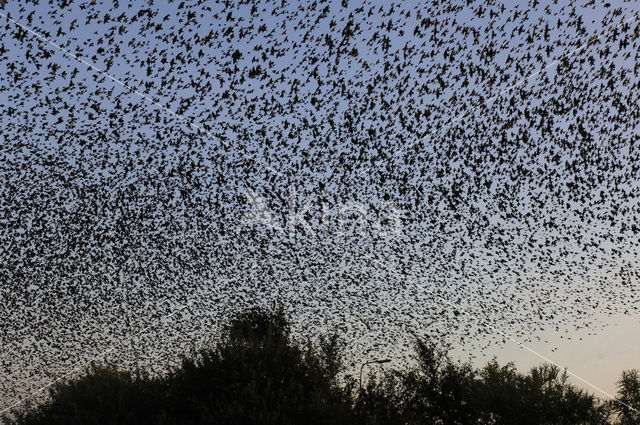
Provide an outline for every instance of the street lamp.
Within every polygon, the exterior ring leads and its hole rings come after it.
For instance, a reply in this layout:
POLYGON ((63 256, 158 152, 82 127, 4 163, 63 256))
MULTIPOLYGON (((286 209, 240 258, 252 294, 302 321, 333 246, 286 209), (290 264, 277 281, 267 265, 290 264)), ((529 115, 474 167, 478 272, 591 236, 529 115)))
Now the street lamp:
POLYGON ((360 372, 360 392, 362 388, 362 382, 363 370, 364 366, 368 365, 369 364, 380 364, 387 363, 391 361, 391 359, 375 359, 377 360, 373 360, 365 362, 361 365, 360 372))

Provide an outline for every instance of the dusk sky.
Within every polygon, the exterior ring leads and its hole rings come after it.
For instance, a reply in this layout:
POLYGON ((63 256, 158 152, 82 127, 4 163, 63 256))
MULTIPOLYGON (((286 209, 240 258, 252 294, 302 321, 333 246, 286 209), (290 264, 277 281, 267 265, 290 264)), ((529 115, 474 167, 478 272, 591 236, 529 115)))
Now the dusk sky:
POLYGON ((224 316, 245 306, 281 304, 295 317, 295 326, 310 339, 332 328, 349 335, 351 367, 369 358, 389 357, 399 364, 407 361, 413 334, 428 335, 449 345, 455 358, 481 365, 494 355, 525 370, 548 359, 576 374, 571 380, 601 398, 614 393, 620 371, 640 367, 640 334, 638 272, 640 234, 639 65, 640 6, 635 2, 364 2, 345 1, 302 2, 12 2, 1 4, 0 70, 0 410, 12 406, 57 379, 75 374, 94 360, 161 369, 178 354, 213 341, 224 316))

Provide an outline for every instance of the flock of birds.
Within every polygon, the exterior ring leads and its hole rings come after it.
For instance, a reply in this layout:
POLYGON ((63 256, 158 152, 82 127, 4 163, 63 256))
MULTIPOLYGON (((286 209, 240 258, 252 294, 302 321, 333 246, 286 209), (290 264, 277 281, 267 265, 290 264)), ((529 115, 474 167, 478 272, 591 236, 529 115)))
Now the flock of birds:
POLYGON ((0 347, 0 400, 5 406, 94 359, 162 369, 177 353, 211 342, 221 321, 236 309, 255 304, 284 303, 305 336, 337 328, 348 337, 354 359, 383 354, 402 359, 412 334, 426 334, 464 347, 472 357, 502 337, 491 332, 494 327, 525 342, 550 329, 567 336, 583 326, 597 332, 599 315, 638 314, 637 267, 640 228, 639 69, 640 8, 636 2, 574 2, 533 0, 518 5, 496 1, 231 1, 65 2, 6 2, 1 5, 0 56, 0 347))

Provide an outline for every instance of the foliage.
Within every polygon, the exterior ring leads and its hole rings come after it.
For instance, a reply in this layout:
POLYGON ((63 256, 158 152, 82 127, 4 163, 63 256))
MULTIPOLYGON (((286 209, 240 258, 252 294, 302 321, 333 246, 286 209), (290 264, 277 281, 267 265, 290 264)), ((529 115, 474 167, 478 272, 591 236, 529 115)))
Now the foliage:
POLYGON ((636 369, 627 371, 623 371, 622 376, 617 383, 618 389, 618 400, 625 404, 617 403, 611 403, 611 409, 618 414, 618 420, 617 424, 622 425, 635 425, 640 424, 640 415, 637 410, 633 411, 632 407, 637 409, 640 404, 640 371, 636 369))
POLYGON ((446 351, 430 340, 417 338, 415 345, 415 361, 411 367, 386 369, 384 373, 370 375, 365 386, 359 390, 354 379, 345 373, 342 359, 344 344, 337 334, 321 336, 315 344, 310 341, 303 344, 292 338, 290 324, 282 309, 271 310, 251 309, 239 313, 227 325, 218 343, 183 357, 181 363, 163 376, 151 377, 141 371, 127 372, 112 366, 91 365, 83 376, 53 385, 50 389, 48 399, 37 405, 28 404, 2 419, 9 425, 64 424, 74 425, 131 424, 185 425, 212 424, 408 424, 608 424, 623 425, 640 424, 638 414, 627 406, 640 406, 640 376, 638 370, 624 371, 618 385, 620 403, 604 402, 567 382, 567 373, 554 366, 544 365, 534 368, 527 374, 519 373, 512 363, 502 366, 493 360, 479 370, 470 364, 451 361, 446 351))
POLYGON ((132 373, 119 370, 112 366, 100 366, 93 364, 81 378, 55 384, 50 389, 50 397, 46 402, 34 407, 28 406, 15 414, 15 418, 3 418, 4 423, 12 424, 47 425, 136 424, 163 424, 164 407, 162 401, 163 388, 161 380, 150 378, 143 373, 132 373))

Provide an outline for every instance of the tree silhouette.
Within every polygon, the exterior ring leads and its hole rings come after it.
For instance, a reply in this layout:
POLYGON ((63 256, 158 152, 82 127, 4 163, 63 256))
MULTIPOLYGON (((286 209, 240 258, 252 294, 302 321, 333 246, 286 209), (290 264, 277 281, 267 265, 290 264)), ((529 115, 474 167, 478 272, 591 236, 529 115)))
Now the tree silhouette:
POLYGON ((337 385, 338 359, 335 344, 330 341, 317 348, 309 344, 304 348, 297 345, 291 340, 289 324, 282 310, 271 313, 255 309, 240 313, 227 329, 222 340, 215 348, 202 350, 190 357, 185 357, 180 367, 172 372, 168 378, 169 404, 173 406, 172 415, 185 424, 217 423, 276 424, 300 423, 321 424, 346 420, 350 413, 349 398, 337 385))
POLYGON ((618 389, 618 399, 625 404, 617 403, 612 403, 611 407, 618 415, 618 425, 636 425, 640 424, 640 414, 629 407, 633 407, 637 409, 640 404, 640 371, 634 369, 627 371, 623 371, 621 378, 617 383, 618 389))
MULTIPOLYGON (((47 399, 38 404, 27 404, 2 420, 9 425, 152 424, 158 425, 249 424, 408 424, 518 424, 595 424, 628 425, 640 423, 636 412, 620 403, 605 402, 567 382, 567 372, 549 364, 536 367, 526 374, 519 373, 512 363, 502 366, 494 359, 481 369, 475 369, 471 364, 452 361, 445 350, 429 339, 416 338, 414 362, 409 367, 388 369, 383 373, 371 373, 366 385, 359 390, 354 378, 346 373, 343 363, 344 344, 337 334, 321 336, 314 342, 301 343, 292 336, 290 324, 282 308, 273 310, 255 309, 245 310, 232 317, 215 345, 183 356, 179 365, 162 376, 150 376, 142 371, 123 371, 114 366, 91 365, 82 376, 52 386, 47 399)), ((630 406, 640 406, 640 377, 637 370, 624 371, 618 385, 620 402, 630 406)))

